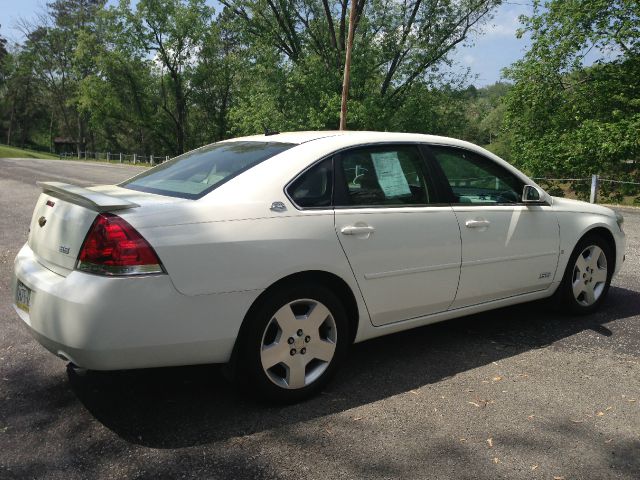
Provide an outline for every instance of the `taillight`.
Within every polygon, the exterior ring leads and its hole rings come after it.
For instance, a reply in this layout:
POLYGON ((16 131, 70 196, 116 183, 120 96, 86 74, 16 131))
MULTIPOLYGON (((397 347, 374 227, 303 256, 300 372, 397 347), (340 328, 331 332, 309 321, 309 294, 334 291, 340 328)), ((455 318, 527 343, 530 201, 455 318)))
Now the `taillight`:
POLYGON ((162 273, 163 269, 159 258, 149 243, 127 222, 116 214, 102 213, 97 216, 92 225, 80 251, 76 267, 78 270, 101 275, 132 275, 162 273))

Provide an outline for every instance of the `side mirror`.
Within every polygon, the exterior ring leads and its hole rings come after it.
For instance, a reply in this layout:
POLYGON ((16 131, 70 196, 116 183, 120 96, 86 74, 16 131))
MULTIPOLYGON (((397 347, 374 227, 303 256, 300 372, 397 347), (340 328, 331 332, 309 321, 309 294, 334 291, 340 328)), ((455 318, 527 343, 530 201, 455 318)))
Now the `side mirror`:
POLYGON ((525 185, 523 189, 522 200, 523 203, 540 203, 543 197, 543 193, 539 189, 534 186, 530 185, 525 185))

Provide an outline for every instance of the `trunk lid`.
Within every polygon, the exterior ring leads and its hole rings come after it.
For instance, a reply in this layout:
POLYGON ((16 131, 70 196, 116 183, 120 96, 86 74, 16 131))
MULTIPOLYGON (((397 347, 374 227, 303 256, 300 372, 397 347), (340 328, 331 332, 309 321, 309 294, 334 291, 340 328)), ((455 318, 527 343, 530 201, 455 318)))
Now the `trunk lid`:
POLYGON ((38 182, 43 191, 38 200, 31 219, 28 244, 39 260, 44 266, 57 273, 65 276, 75 268, 78 255, 89 230, 97 215, 102 212, 113 212, 118 214, 126 210, 154 209, 153 206, 168 203, 173 203, 172 199, 155 195, 129 191, 116 186, 103 186, 87 188, 58 182, 38 182))

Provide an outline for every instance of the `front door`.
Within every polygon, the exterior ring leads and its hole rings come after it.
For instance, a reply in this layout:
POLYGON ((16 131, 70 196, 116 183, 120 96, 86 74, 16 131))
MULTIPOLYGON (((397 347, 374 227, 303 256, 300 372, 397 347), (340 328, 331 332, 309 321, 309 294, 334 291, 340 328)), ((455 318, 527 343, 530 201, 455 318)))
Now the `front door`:
POLYGON ((453 194, 453 209, 459 222, 462 242, 462 259, 460 283, 455 301, 450 308, 458 308, 546 289, 551 285, 557 267, 559 252, 559 227, 556 215, 548 205, 523 204, 521 196, 524 184, 521 180, 502 166, 490 159, 464 149, 452 147, 434 146, 429 148, 444 174, 453 194))

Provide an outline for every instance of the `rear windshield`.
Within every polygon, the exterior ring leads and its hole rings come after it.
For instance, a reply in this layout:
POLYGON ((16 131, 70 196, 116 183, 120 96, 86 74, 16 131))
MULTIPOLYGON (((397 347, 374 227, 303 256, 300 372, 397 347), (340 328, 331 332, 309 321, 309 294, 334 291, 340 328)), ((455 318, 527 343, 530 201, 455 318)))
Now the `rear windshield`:
POLYGON ((294 146, 293 144, 262 142, 239 141, 213 144, 184 154, 162 164, 123 183, 119 186, 134 190, 181 198, 196 199, 200 198, 227 181, 261 162, 282 152, 294 146))

